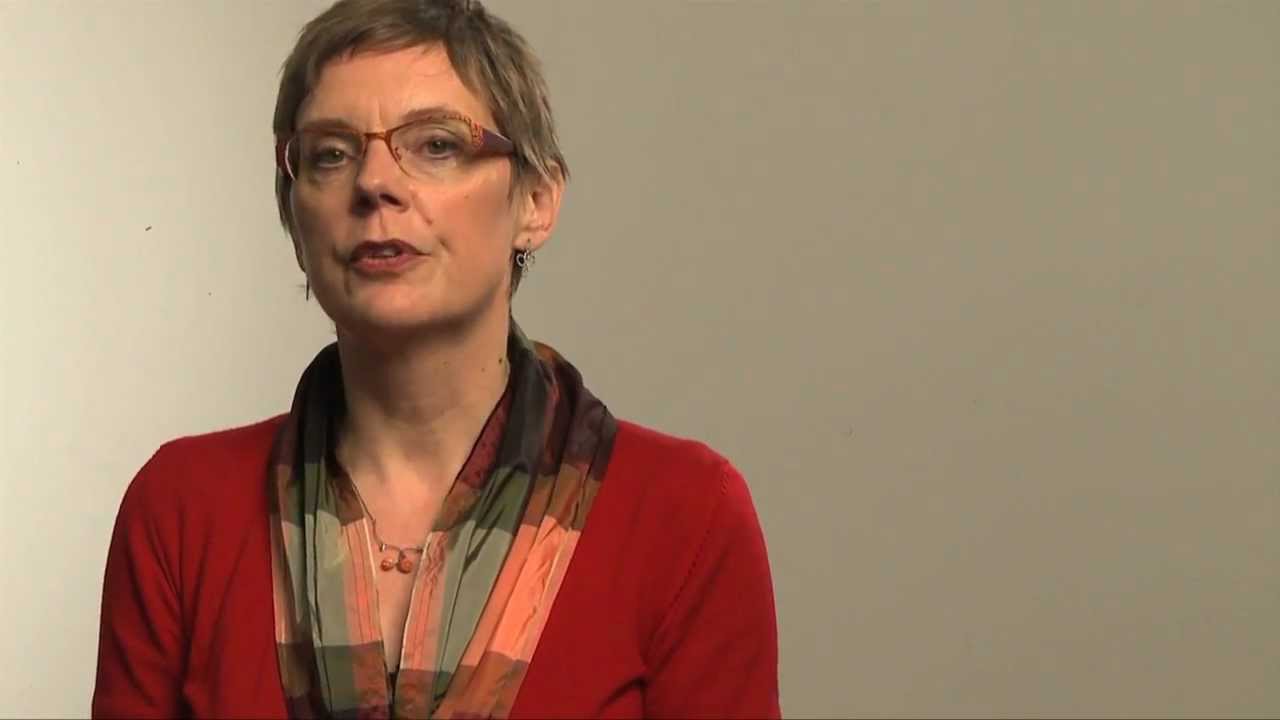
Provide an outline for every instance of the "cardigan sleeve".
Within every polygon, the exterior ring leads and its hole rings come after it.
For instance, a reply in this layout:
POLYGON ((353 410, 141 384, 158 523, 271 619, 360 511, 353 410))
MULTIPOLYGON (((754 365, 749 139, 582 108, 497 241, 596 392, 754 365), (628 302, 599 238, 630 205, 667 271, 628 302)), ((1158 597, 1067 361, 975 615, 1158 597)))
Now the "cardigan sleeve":
POLYGON ((137 473, 120 505, 108 551, 103 588, 96 679, 90 715, 95 718, 173 718, 186 714, 181 701, 184 644, 175 560, 178 540, 176 503, 171 501, 172 477, 164 447, 137 473))
POLYGON ((646 717, 780 718, 776 616, 772 583, 763 534, 744 478, 725 460, 720 466, 720 492, 692 564, 656 632, 648 660, 649 676, 645 697, 646 717))

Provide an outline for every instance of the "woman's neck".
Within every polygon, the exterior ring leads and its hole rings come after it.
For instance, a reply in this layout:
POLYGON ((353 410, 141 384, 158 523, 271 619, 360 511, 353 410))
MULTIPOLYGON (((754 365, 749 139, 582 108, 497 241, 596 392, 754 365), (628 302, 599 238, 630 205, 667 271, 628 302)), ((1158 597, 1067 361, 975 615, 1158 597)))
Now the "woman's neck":
POLYGON ((338 334, 347 414, 338 437, 338 457, 361 486, 378 488, 396 495, 424 493, 442 497, 462 467, 491 412, 505 390, 508 375, 507 342, 511 316, 505 312, 496 318, 483 321, 463 331, 426 338, 387 350, 338 334))

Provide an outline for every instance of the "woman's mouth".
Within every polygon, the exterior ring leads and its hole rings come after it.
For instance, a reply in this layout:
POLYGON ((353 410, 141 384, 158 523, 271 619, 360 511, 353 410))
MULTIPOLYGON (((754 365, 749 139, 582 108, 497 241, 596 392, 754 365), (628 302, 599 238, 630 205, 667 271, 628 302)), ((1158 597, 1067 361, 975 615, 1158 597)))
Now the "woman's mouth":
POLYGON ((382 275, 399 273, 425 256, 414 247, 398 239, 392 239, 385 241, 365 241, 356 246, 351 253, 349 262, 352 268, 363 273, 382 275))

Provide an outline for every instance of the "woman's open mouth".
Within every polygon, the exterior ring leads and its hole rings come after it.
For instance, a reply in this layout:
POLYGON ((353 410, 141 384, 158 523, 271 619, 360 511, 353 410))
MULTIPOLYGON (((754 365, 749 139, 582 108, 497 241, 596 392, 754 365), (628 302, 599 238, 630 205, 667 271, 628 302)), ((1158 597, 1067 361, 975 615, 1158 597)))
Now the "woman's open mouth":
POLYGON ((414 247, 396 238, 385 241, 366 241, 361 243, 352 251, 349 262, 352 268, 363 273, 374 274, 385 274, 401 272, 425 256, 414 247))

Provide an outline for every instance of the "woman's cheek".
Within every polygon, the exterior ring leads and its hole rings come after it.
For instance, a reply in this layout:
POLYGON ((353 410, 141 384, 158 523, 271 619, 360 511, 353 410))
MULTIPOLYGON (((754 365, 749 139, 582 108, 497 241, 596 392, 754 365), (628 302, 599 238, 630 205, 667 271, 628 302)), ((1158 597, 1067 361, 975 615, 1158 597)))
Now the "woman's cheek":
POLYGON ((299 205, 296 209, 295 217, 300 234, 299 238, 308 266, 314 270, 322 266, 325 254, 324 249, 332 246, 332 236, 337 230, 337 224, 332 220, 328 220, 315 208, 311 208, 299 205))

